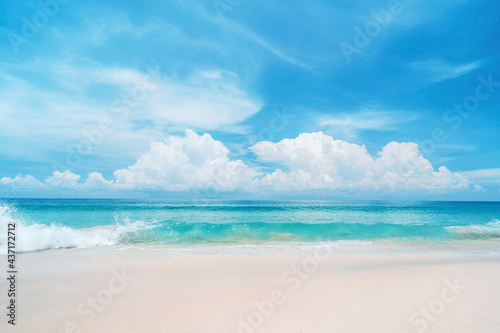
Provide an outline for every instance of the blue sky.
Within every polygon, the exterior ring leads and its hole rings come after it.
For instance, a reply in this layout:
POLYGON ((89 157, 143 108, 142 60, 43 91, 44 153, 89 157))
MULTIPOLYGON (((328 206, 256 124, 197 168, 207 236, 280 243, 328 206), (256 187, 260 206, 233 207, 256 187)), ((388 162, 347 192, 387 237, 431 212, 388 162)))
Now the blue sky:
POLYGON ((206 188, 215 188, 216 195, 250 197, 268 195, 310 198, 387 198, 404 196, 422 199, 500 200, 499 112, 500 98, 500 3, 485 1, 291 1, 285 2, 253 1, 95 1, 41 0, 42 6, 36 1, 1 2, 0 17, 0 196, 160 196, 185 197, 206 188))

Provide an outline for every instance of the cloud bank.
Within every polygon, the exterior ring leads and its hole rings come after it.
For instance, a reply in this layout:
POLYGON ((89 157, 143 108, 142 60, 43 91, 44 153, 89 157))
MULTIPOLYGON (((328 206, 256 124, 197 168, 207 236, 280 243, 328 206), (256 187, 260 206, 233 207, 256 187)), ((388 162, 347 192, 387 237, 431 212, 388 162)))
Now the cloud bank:
POLYGON ((249 148, 261 163, 271 163, 281 166, 273 171, 262 172, 262 166, 248 166, 243 160, 231 160, 229 151, 222 142, 215 140, 208 134, 200 135, 191 130, 186 130, 185 136, 169 136, 164 142, 152 142, 149 151, 140 156, 134 164, 126 168, 114 171, 112 180, 107 180, 98 172, 90 173, 85 182, 80 182, 81 176, 68 171, 62 172, 56 171, 42 182, 30 175, 0 178, 0 186, 4 191, 25 189, 55 189, 81 191, 153 191, 186 192, 210 187, 220 192, 242 191, 252 193, 298 193, 314 190, 324 193, 337 194, 353 192, 385 192, 396 193, 409 191, 436 192, 447 192, 453 190, 479 189, 479 187, 459 173, 450 172, 444 165, 436 170, 428 160, 421 155, 417 144, 411 143, 390 142, 373 157, 364 146, 336 139, 321 132, 303 133, 292 139, 285 139, 279 142, 262 141, 249 148))
POLYGON ((279 190, 306 190, 313 189, 336 190, 381 190, 386 191, 423 190, 431 191, 469 188, 470 182, 460 174, 450 172, 444 165, 436 171, 429 161, 420 155, 418 145, 414 143, 406 143, 390 142, 373 158, 363 146, 340 140, 335 140, 330 136, 321 132, 300 134, 297 138, 283 140, 277 143, 269 142, 259 142, 251 148, 260 159, 264 161, 282 164, 287 168, 288 172, 279 169, 262 177, 259 181, 260 186, 273 188, 279 190))

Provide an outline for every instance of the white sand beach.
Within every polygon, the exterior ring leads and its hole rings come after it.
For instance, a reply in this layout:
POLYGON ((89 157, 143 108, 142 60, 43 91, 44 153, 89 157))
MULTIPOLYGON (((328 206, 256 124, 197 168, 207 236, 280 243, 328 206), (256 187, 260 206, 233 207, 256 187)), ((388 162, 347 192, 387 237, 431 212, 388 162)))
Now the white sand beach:
MULTIPOLYGON (((489 256, 477 257, 446 253, 417 253, 400 255, 380 254, 297 254, 275 253, 267 254, 213 255, 199 254, 171 256, 162 251, 120 250, 109 248, 107 252, 101 249, 57 250, 20 254, 16 326, 8 325, 4 319, 0 324, 0 332, 111 332, 205 332, 271 332, 310 333, 343 332, 500 332, 500 289, 497 284, 500 273, 500 258, 489 256)), ((3 279, 0 286, 4 291, 7 283, 3 279)), ((1 294, 2 303, 6 304, 6 295, 1 294)))

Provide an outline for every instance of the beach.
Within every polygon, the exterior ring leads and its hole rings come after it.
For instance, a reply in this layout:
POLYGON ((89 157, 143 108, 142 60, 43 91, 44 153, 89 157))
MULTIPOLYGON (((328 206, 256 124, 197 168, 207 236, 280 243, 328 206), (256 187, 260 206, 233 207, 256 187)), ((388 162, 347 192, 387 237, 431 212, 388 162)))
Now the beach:
POLYGON ((225 332, 500 332, 500 289, 497 284, 500 271, 500 255, 470 255, 455 252, 369 253, 346 254, 321 251, 295 252, 277 250, 266 253, 248 253, 232 254, 226 251, 210 254, 206 250, 174 256, 163 248, 150 249, 113 247, 86 249, 67 249, 25 253, 19 256, 17 315, 15 329, 4 320, 0 324, 1 332, 225 332))
POLYGON ((0 332, 73 333, 153 332, 194 333, 244 333, 407 332, 500 332, 500 289, 497 284, 500 273, 500 220, 500 203, 480 202, 340 202, 318 201, 215 201, 201 202, 165 200, 18 199, 4 202, 0 210, 0 223, 5 229, 0 238, 0 262, 4 263, 6 277, 0 281, 0 301, 5 313, 0 325, 0 332), (8 232, 16 237, 7 239, 8 232))
POLYGON ((3 38, 0 55, 0 333, 500 333, 500 1, 254 1, 232 0, 194 1, 107 1, 31 0, 1 2, 0 19, 3 38))

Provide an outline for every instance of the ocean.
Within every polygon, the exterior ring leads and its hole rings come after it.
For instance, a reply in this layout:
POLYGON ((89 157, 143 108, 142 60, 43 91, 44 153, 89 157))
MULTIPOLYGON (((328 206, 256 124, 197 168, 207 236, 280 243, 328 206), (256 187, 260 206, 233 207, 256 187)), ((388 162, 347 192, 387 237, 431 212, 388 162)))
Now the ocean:
POLYGON ((124 247, 151 248, 181 251, 212 249, 223 246, 226 250, 259 250, 267 248, 305 248, 317 246, 328 246, 341 250, 369 249, 375 246, 438 249, 444 246, 457 249, 485 251, 494 254, 500 252, 500 202, 399 202, 285 201, 239 201, 223 200, 201 201, 175 200, 43 199, 0 199, 0 221, 2 228, 0 243, 2 254, 6 254, 7 242, 7 223, 16 223, 16 251, 23 252, 71 248, 124 247))

